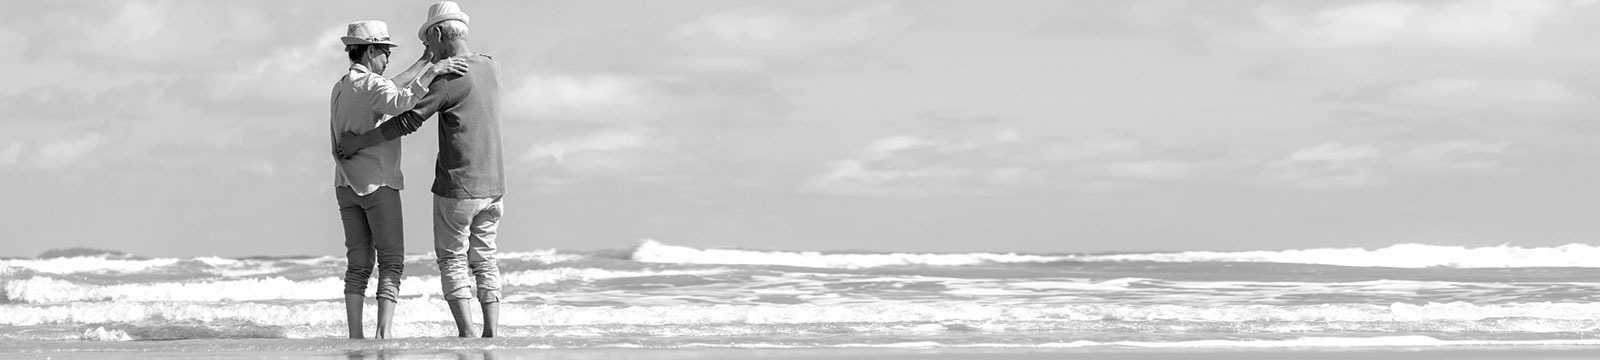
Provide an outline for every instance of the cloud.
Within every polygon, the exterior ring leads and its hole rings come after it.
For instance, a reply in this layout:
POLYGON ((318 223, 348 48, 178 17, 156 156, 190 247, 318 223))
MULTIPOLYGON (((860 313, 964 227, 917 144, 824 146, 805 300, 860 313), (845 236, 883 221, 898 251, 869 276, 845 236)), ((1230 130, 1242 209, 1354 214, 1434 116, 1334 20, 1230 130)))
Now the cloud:
POLYGON ((25 142, 15 142, 10 145, 0 150, 0 167, 5 167, 19 162, 21 157, 21 153, 25 145, 25 142))
POLYGON ((996 169, 980 169, 971 164, 956 164, 955 158, 977 150, 977 145, 931 140, 911 135, 893 135, 874 140, 865 145, 855 156, 826 163, 824 171, 808 180, 806 188, 819 192, 849 195, 915 196, 936 193, 956 193, 977 191, 984 180, 995 179, 1005 183, 1015 183, 1025 173, 1016 168, 996 169))
POLYGON ((1341 143, 1328 143, 1313 147, 1296 150, 1283 159, 1269 165, 1267 173, 1271 180, 1294 187, 1305 188, 1354 188, 1375 185, 1382 180, 1373 168, 1376 161, 1380 160, 1384 154, 1381 148, 1372 145, 1362 144, 1349 145, 1341 143))
POLYGON ((863 156, 869 160, 877 160, 886 159, 892 157, 895 153, 918 147, 935 145, 937 143, 909 135, 897 135, 878 139, 867 145, 863 151, 863 156))
POLYGON ((1568 6, 1561 1, 1493 0, 1464 0, 1466 1, 1416 2, 1380 1, 1330 7, 1309 11, 1292 10, 1275 3, 1269 3, 1257 9, 1257 18, 1268 32, 1265 36, 1267 40, 1309 49, 1327 50, 1358 47, 1392 45, 1413 45, 1471 48, 1518 45, 1535 38, 1543 22, 1562 13, 1568 6))
POLYGON ((906 134, 883 137, 869 142, 851 156, 825 163, 822 170, 808 179, 804 187, 811 191, 834 194, 880 196, 922 196, 940 194, 977 194, 1001 192, 1021 188, 1044 188, 1077 191, 1108 191, 1133 187, 1140 181, 1165 181, 1193 179, 1205 165, 1201 162, 1162 159, 1155 150, 1128 139, 1102 137, 1079 141, 1049 140, 1032 140, 1018 129, 1001 128, 985 136, 976 136, 961 140, 941 140, 906 134))
MULTIPOLYGON (((970 145, 933 141, 910 135, 894 135, 874 140, 865 146, 856 157, 833 161, 827 164, 824 172, 811 178, 808 187, 832 193, 889 195, 913 195, 931 192, 956 192, 962 189, 958 184, 972 181, 974 176, 983 176, 984 170, 959 167, 949 164, 940 164, 936 158, 931 161, 924 160, 938 153, 949 154, 970 151, 970 145)), ((999 174, 1000 178, 1015 178, 1016 174, 999 174)))
POLYGON ((808 18, 764 9, 744 9, 709 15, 680 26, 670 34, 688 44, 708 42, 734 48, 772 54, 810 53, 860 45, 879 35, 907 27, 913 22, 906 14, 890 4, 872 4, 858 7, 841 13, 815 18, 808 18))
POLYGON ((277 166, 270 162, 257 162, 246 165, 241 165, 240 168, 244 173, 264 177, 270 177, 276 175, 278 172, 277 166))
POLYGON ((1135 161, 1110 163, 1105 165, 1106 173, 1113 177, 1132 179, 1161 180, 1190 178, 1198 165, 1191 163, 1155 160, 1157 161, 1135 161))
POLYGON ((604 128, 531 145, 521 158, 531 169, 531 180, 540 191, 559 191, 569 185, 600 180, 636 183, 661 183, 680 182, 697 172, 690 165, 682 162, 683 153, 653 128, 634 125, 624 125, 604 128))
MULTIPOLYGON (((312 109, 326 104, 331 88, 348 65, 348 61, 340 52, 343 47, 338 38, 346 32, 343 25, 325 28, 313 37, 304 39, 296 44, 277 48, 264 52, 265 56, 237 63, 233 69, 205 79, 200 94, 193 94, 210 101, 199 102, 203 106, 231 111, 273 112, 288 108, 312 109)), ((390 66, 402 67, 411 65, 403 61, 392 61, 390 66)), ((397 74, 402 69, 389 69, 390 74, 397 74)))
POLYGON ((1144 150, 1144 145, 1130 139, 1113 137, 1099 137, 1077 142, 1060 142, 1052 144, 1044 149, 1040 154, 1047 159, 1059 161, 1074 161, 1078 160, 1133 156, 1144 150))
POLYGON ((1241 52, 1260 61, 1247 72, 1249 77, 1293 86, 1326 89, 1329 99, 1436 108, 1403 110, 1411 111, 1479 109, 1503 105, 1564 105, 1592 101, 1571 71, 1600 57, 1600 48, 1594 47, 1591 34, 1600 29, 1600 14, 1577 3, 1563 0, 1445 0, 1437 1, 1283 2, 1264 2, 1256 6, 1254 26, 1223 28, 1206 37, 1222 52, 1241 52))
POLYGON ((44 144, 38 152, 37 164, 42 168, 55 169, 66 167, 99 149, 105 142, 104 136, 92 132, 76 139, 56 141, 44 144))
POLYGON ((1328 143, 1294 151, 1283 158, 1267 165, 1264 174, 1270 184, 1307 189, 1347 189, 1377 186, 1393 182, 1399 175, 1414 174, 1504 173, 1511 171, 1502 166, 1499 157, 1510 147, 1509 143, 1458 140, 1412 145, 1396 152, 1387 151, 1377 145, 1361 144, 1328 143))
POLYGON ((0 117, 0 121, 57 120, 69 121, 103 117, 108 114, 113 114, 121 119, 137 118, 147 116, 149 111, 162 98, 163 92, 161 88, 144 84, 125 85, 96 90, 57 88, 41 88, 27 89, 14 94, 0 97, 0 108, 25 110, 28 116, 12 116, 0 117))
POLYGON ((803 64, 828 63, 850 60, 852 51, 868 47, 873 43, 910 28, 918 21, 913 15, 891 4, 868 4, 831 14, 805 15, 766 9, 752 8, 716 13, 687 22, 667 32, 666 38, 681 55, 668 62, 688 71, 750 74, 803 64))
POLYGON ((648 81, 638 77, 606 73, 582 75, 543 73, 536 73, 523 77, 516 88, 506 94, 505 109, 507 116, 542 120, 551 118, 568 119, 627 119, 636 120, 646 116, 645 108, 653 93, 648 81))
MULTIPOLYGON (((828 164, 826 172, 813 178, 810 184, 811 188, 833 193, 863 195, 921 195, 934 192, 945 193, 963 192, 963 190, 977 190, 977 187, 967 187, 955 186, 975 174, 973 170, 961 169, 945 166, 936 166, 908 169, 870 169, 868 162, 860 160, 840 160, 828 164)), ((1016 176, 1008 173, 996 175, 1003 178, 1016 176)), ((1005 179, 1010 183, 1016 179, 1005 179)))
POLYGON ((1465 141, 1449 141, 1415 147, 1405 152, 1402 161, 1405 168, 1412 171, 1432 173, 1445 172, 1506 172, 1511 170, 1504 167, 1498 157, 1506 152, 1511 147, 1511 143, 1499 142, 1465 141))
POLYGON ((1432 79, 1395 86, 1387 91, 1387 99, 1395 103, 1456 108, 1465 107, 1478 108, 1520 105, 1547 105, 1571 103, 1581 101, 1586 98, 1573 88, 1563 83, 1549 80, 1494 80, 1466 77, 1449 77, 1432 79))
POLYGON ((52 59, 85 65, 92 68, 139 69, 175 73, 208 69, 221 65, 215 62, 191 62, 197 58, 219 58, 218 54, 233 54, 235 50, 254 49, 261 44, 269 43, 276 30, 295 25, 271 19, 282 19, 271 7, 259 8, 220 3, 164 0, 149 1, 133 0, 110 3, 74 3, 69 6, 44 6, 18 24, 33 29, 35 34, 54 34, 50 41, 32 41, 24 54, 50 54, 61 55, 52 59))
POLYGON ((564 164, 568 156, 588 152, 606 152, 643 147, 649 143, 649 132, 646 128, 631 127, 608 129, 584 135, 532 146, 523 159, 534 162, 539 162, 548 160, 553 161, 558 165, 564 164))

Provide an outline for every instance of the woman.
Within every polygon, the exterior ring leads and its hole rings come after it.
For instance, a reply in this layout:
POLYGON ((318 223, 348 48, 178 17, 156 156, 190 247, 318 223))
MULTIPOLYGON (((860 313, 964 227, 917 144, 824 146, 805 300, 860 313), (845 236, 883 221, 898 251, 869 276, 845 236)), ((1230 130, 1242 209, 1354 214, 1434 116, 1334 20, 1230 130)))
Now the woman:
MULTIPOLYGON (((376 294, 378 307, 376 333, 378 338, 387 338, 404 266, 403 226, 399 191, 404 187, 400 168, 400 141, 391 141, 367 148, 347 159, 335 158, 335 189, 344 228, 348 262, 344 290, 350 339, 363 339, 362 314, 365 291, 375 263, 379 272, 376 294)), ((427 49, 413 65, 392 80, 381 76, 386 69, 394 43, 390 41, 386 24, 381 21, 359 21, 349 24, 346 36, 341 38, 351 64, 348 72, 333 88, 331 106, 331 134, 334 141, 345 132, 363 133, 371 130, 390 117, 411 109, 428 91, 428 86, 436 76, 452 73, 464 74, 468 67, 461 59, 446 59, 433 64, 428 61, 433 57, 427 49)))

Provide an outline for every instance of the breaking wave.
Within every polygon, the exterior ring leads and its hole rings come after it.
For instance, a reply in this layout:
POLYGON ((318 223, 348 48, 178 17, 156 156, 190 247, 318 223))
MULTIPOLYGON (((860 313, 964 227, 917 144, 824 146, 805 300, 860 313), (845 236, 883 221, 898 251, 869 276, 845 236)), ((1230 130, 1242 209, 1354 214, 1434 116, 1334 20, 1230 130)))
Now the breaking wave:
POLYGON ((1019 254, 976 253, 962 254, 918 254, 900 253, 878 254, 763 251, 749 250, 703 249, 663 244, 654 240, 644 240, 635 250, 631 257, 634 261, 657 263, 691 264, 758 265, 776 265, 801 267, 854 269, 890 266, 922 265, 931 266, 959 266, 989 263, 1035 263, 1061 261, 1063 257, 1019 254))
POLYGON ((1553 247, 1525 248, 1506 245, 1470 248, 1466 247, 1417 244, 1396 244, 1388 247, 1370 250, 1361 248, 1327 248, 1296 250, 1227 252, 1195 251, 1186 252, 1084 256, 1080 260, 1087 261, 1216 262, 1267 262, 1369 267, 1420 268, 1434 267, 1457 268, 1550 267, 1600 267, 1600 247, 1581 244, 1570 244, 1553 247))
MULTIPOLYGON (((344 283, 341 277, 326 277, 304 280, 293 280, 277 277, 170 282, 150 282, 107 285, 97 285, 36 275, 27 279, 0 280, 0 288, 5 298, 15 302, 32 303, 54 303, 84 301, 194 301, 198 302, 280 300, 320 300, 340 298, 344 283)), ((648 270, 611 270, 587 268, 555 268, 551 269, 506 272, 502 274, 502 286, 534 286, 565 281, 588 281, 610 279, 664 276, 702 276, 719 274, 728 271, 721 269, 648 270)), ((400 296, 441 296, 439 276, 410 276, 402 280, 400 296)), ((374 288, 369 279, 369 292, 374 288)))
POLYGON ((1600 247, 1581 244, 1571 244, 1552 247, 1526 248, 1507 245, 1471 248, 1467 247, 1417 244, 1399 244, 1377 249, 1349 248, 1329 248, 1271 251, 1251 251, 1229 252, 1199 251, 1154 253, 1116 254, 1041 255, 1007 253, 975 253, 953 254, 917 253, 832 253, 716 249, 703 249, 665 244, 652 240, 645 240, 634 250, 631 259, 643 262, 681 264, 774 265, 820 268, 855 269, 891 266, 921 265, 926 266, 964 266, 997 263, 1044 263, 1064 261, 1092 262, 1264 262, 1369 267, 1421 268, 1433 267, 1464 268, 1537 267, 1600 267, 1600 247))
MULTIPOLYGON (((615 307, 502 303, 500 323, 525 336, 599 337, 626 334, 658 336, 712 336, 780 334, 786 332, 827 333, 919 333, 961 331, 1000 333, 1036 333, 1056 331, 1099 333, 1135 332, 1159 334, 1205 333, 1260 334, 1318 332, 1404 333, 1419 332, 1476 334, 1502 332, 1529 333, 1566 333, 1595 331, 1600 325, 1600 304, 1574 303, 1530 303, 1487 305, 1450 303, 1370 305, 1362 304, 1287 306, 1249 305, 1194 306, 1176 305, 987 305, 948 301, 929 303, 884 302, 869 304, 840 304, 684 305, 615 307)), ((0 305, 0 325, 25 326, 60 324, 88 324, 77 336, 108 340, 149 339, 166 334, 214 334, 206 337, 282 337, 297 338, 338 337, 343 331, 343 304, 324 302, 295 304, 255 302, 215 304, 188 302, 97 302, 54 305, 0 305)), ((396 319, 400 337, 444 334, 450 321, 447 303, 438 297, 400 301, 396 319)))

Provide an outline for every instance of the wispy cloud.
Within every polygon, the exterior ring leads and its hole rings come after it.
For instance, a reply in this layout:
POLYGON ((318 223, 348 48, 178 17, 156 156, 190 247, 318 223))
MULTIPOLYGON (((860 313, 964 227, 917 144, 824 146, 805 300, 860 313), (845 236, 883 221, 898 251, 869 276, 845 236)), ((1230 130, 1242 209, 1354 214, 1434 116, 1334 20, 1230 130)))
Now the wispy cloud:
POLYGON ((747 8, 711 14, 680 25, 666 33, 666 38, 682 55, 669 61, 684 70, 701 72, 744 74, 768 72, 778 69, 849 59, 854 50, 863 48, 910 28, 920 20, 915 15, 895 5, 881 3, 856 6, 839 12, 824 14, 803 14, 763 8, 747 8))
MULTIPOLYGON (((948 193, 980 190, 973 184, 966 184, 976 180, 982 181, 983 170, 958 167, 951 164, 940 164, 940 152, 946 156, 972 149, 970 145, 931 141, 911 135, 896 135, 878 139, 866 145, 856 157, 838 160, 828 163, 825 171, 811 178, 807 184, 810 189, 823 192, 856 195, 925 195, 931 193, 948 193), (927 161, 931 155, 933 161, 927 161)), ((1016 182, 1022 170, 1008 169, 996 177, 1007 182, 1016 182)))
POLYGON ((1520 44, 1534 37, 1543 21, 1559 14, 1568 6, 1564 1, 1550 0, 1463 0, 1465 1, 1409 2, 1378 1, 1326 7, 1309 11, 1289 9, 1275 3, 1264 4, 1257 12, 1258 19, 1270 32, 1267 38, 1308 49, 1336 49, 1353 47, 1391 45, 1413 45, 1459 47, 1503 46, 1520 44))
POLYGON ((1486 79, 1467 77, 1447 77, 1408 83, 1393 87, 1387 91, 1387 100, 1399 104, 1433 106, 1457 108, 1478 108, 1523 105, 1546 105, 1570 103, 1580 101, 1584 98, 1576 89, 1564 83, 1548 80, 1486 79))
POLYGON ((1365 100, 1400 101, 1416 104, 1455 106, 1475 103, 1473 97, 1490 98, 1494 103, 1509 102, 1525 103, 1555 99, 1584 98, 1580 87, 1569 82, 1573 75, 1566 70, 1600 56, 1600 49, 1588 45, 1593 40, 1573 34, 1588 34, 1600 29, 1595 12, 1567 0, 1450 0, 1442 1, 1264 2, 1255 6, 1255 26, 1236 26, 1210 34, 1211 44, 1233 51, 1245 51, 1266 60, 1252 75, 1277 80, 1307 83, 1365 100))
POLYGON ((49 169, 59 169, 72 164, 98 150, 106 141, 104 136, 92 132, 75 139, 63 140, 46 143, 39 149, 37 163, 41 167, 49 169))
POLYGON ((135 69, 175 73, 219 68, 226 64, 214 62, 191 62, 192 59, 221 59, 235 53, 226 50, 256 49, 258 45, 271 42, 276 30, 294 26, 289 23, 276 21, 271 7, 237 6, 221 3, 161 0, 135 0, 64 7, 46 6, 38 10, 41 14, 20 21, 36 30, 35 34, 51 34, 51 41, 34 41, 29 43, 30 53, 65 54, 60 60, 82 64, 92 68, 135 69))
MULTIPOLYGON (((145 84, 134 84, 126 86, 117 86, 101 89, 92 89, 57 87, 27 89, 14 94, 0 96, 0 108, 15 109, 27 109, 27 116, 8 116, 0 117, 0 122, 13 121, 67 121, 97 118, 112 114, 121 119, 129 119, 147 116, 150 109, 155 107, 164 94, 162 87, 145 84)), ((60 86, 72 86, 66 84, 60 86)))
POLYGON ((1203 163, 1184 160, 1164 159, 1154 150, 1133 140, 1111 137, 1101 137, 1078 141, 1030 139, 1020 130, 1002 127, 988 135, 958 140, 940 140, 911 135, 898 135, 879 138, 865 145, 852 156, 826 163, 823 170, 806 181, 806 188, 818 192, 855 195, 917 196, 990 193, 1020 188, 1043 188, 1095 192, 1129 188, 1141 181, 1167 181, 1192 179, 1204 167, 1203 163))
POLYGON ((1319 189, 1324 188, 1354 188, 1374 185, 1383 180, 1377 175, 1374 163, 1382 159, 1384 151, 1375 145, 1361 144, 1328 143, 1313 147, 1296 150, 1283 159, 1268 165, 1267 175, 1271 181, 1294 187, 1319 189))
POLYGON ((1263 173, 1268 184, 1307 189, 1344 189, 1363 188, 1384 185, 1397 181, 1400 176, 1411 174, 1507 173, 1513 171, 1504 166, 1500 157, 1510 147, 1510 143, 1459 140, 1401 146, 1399 151, 1388 151, 1379 145, 1365 144, 1328 143, 1293 151, 1285 157, 1267 165, 1263 173))
POLYGON ((583 75, 550 73, 535 73, 523 77, 515 88, 506 93, 506 115, 510 117, 545 120, 555 119, 566 120, 608 119, 613 120, 648 120, 650 116, 648 101, 654 92, 645 78, 618 74, 604 73, 583 75))
POLYGON ((262 161, 239 166, 244 173, 264 177, 270 177, 278 174, 278 167, 272 163, 262 161))
POLYGON ((686 23, 673 31, 672 35, 690 44, 708 42, 734 48, 773 54, 811 53, 858 45, 880 35, 907 27, 914 21, 908 14, 890 4, 873 4, 862 6, 840 13, 819 17, 807 17, 765 9, 742 9, 714 14, 686 23))
MULTIPOLYGON (((327 101, 327 95, 348 61, 338 53, 342 46, 338 39, 346 31, 342 25, 325 28, 312 37, 267 52, 265 56, 236 64, 234 69, 206 79, 207 82, 198 88, 203 93, 191 95, 204 99, 199 105, 236 111, 242 110, 259 112, 280 111, 284 107, 310 109, 327 101)), ((389 65, 400 69, 390 69, 389 74, 396 74, 410 63, 397 59, 389 65)))
POLYGON ((1191 177, 1198 166, 1193 163, 1171 161, 1154 160, 1150 161, 1134 161, 1109 163, 1105 165, 1107 175, 1114 177, 1133 179, 1164 180, 1173 179, 1181 179, 1191 177))
POLYGON ((1504 173, 1514 171, 1504 165, 1501 157, 1511 148, 1511 144, 1506 142, 1460 141, 1449 141, 1413 147, 1404 153, 1402 166, 1408 170, 1427 173, 1450 172, 1504 173))
POLYGON ((6 167, 19 162, 21 158, 21 153, 26 143, 22 142, 14 142, 2 149, 0 149, 0 167, 6 167))
POLYGON ((649 143, 648 129, 637 127, 607 129, 596 132, 534 145, 523 158, 533 162, 552 161, 558 165, 564 164, 568 156, 589 152, 602 152, 613 151, 643 147, 649 143))

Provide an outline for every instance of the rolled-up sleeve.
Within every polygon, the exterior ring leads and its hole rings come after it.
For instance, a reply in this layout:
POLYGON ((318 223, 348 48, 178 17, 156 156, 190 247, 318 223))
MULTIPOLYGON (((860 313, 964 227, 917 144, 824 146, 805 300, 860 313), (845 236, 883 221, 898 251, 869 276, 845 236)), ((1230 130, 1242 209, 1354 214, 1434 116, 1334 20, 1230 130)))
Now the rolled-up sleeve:
POLYGON ((419 129, 423 123, 440 111, 454 104, 453 97, 459 97, 458 82, 452 80, 460 77, 458 75, 442 76, 428 85, 427 95, 422 96, 415 106, 408 111, 390 118, 379 125, 377 129, 387 141, 412 133, 419 129))

